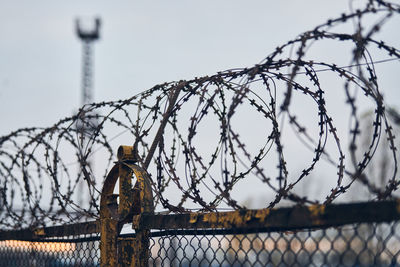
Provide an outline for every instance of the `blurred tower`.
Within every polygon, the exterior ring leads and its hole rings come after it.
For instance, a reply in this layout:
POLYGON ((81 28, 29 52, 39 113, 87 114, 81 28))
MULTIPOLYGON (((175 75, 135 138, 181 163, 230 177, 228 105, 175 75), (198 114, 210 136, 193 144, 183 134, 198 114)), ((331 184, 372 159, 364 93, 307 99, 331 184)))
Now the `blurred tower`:
MULTIPOLYGON (((82 63, 81 100, 82 106, 93 102, 93 43, 98 40, 100 36, 100 27, 101 23, 100 18, 96 17, 91 23, 87 24, 88 21, 85 21, 85 25, 80 19, 76 19, 76 34, 83 44, 82 63)), ((89 189, 90 187, 90 178, 87 173, 91 173, 92 163, 87 157, 88 153, 87 149, 90 136, 94 134, 98 125, 98 118, 94 112, 84 112, 80 112, 78 120, 76 122, 76 129, 79 135, 80 158, 80 173, 86 181, 89 189)), ((82 180, 80 180, 78 186, 78 204, 85 204, 83 197, 87 196, 86 186, 82 180)))
POLYGON ((100 27, 101 23, 100 18, 95 18, 93 28, 91 29, 86 28, 81 25, 81 22, 78 18, 76 21, 76 31, 77 35, 83 43, 82 72, 82 105, 90 103, 93 101, 93 62, 92 49, 93 43, 99 39, 100 35, 100 27))

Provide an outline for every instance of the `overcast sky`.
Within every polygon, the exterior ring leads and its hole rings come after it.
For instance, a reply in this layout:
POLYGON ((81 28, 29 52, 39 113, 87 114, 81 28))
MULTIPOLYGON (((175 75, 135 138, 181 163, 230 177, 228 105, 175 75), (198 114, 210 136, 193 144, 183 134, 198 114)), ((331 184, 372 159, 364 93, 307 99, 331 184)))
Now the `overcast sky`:
POLYGON ((230 0, 218 1, 180 1, 176 0, 142 1, 100 1, 0 0, 0 111, 2 115, 0 136, 21 127, 34 126, 48 126, 63 117, 71 115, 80 105, 81 55, 81 44, 74 31, 74 18, 81 16, 88 18, 97 15, 102 17, 101 40, 95 44, 95 101, 111 100, 129 97, 162 82, 192 78, 231 68, 251 66, 259 62, 277 46, 293 38, 298 34, 339 14, 348 8, 348 0, 332 1, 286 1, 234 1, 230 0))

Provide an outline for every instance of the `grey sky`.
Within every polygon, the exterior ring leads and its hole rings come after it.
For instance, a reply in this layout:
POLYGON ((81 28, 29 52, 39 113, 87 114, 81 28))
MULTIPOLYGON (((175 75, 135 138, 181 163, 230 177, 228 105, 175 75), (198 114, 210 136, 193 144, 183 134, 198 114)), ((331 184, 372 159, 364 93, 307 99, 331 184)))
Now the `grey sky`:
POLYGON ((336 1, 223 1, 142 1, 52 1, 46 0, 32 1, 24 0, 20 1, 0 0, 0 111, 2 115, 1 135, 21 127, 34 126, 48 126, 63 117, 70 115, 80 106, 81 45, 74 33, 74 19, 78 16, 101 16, 103 23, 101 31, 102 39, 95 46, 95 100, 99 101, 126 98, 151 87, 158 83, 200 76, 231 68, 251 66, 259 62, 278 45, 340 13, 348 8, 348 0, 336 1))

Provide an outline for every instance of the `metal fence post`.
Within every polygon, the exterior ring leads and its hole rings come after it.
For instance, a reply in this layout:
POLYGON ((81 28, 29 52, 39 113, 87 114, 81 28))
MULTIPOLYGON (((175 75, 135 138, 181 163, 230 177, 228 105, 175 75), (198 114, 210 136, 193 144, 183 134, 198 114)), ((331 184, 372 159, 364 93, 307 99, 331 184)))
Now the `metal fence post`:
POLYGON ((100 206, 100 224, 101 232, 100 253, 101 253, 100 257, 101 267, 117 267, 117 241, 118 231, 117 196, 113 194, 114 188, 119 175, 118 165, 115 165, 111 170, 105 180, 102 191, 101 195, 100 206))
POLYGON ((149 240, 150 229, 144 225, 140 224, 141 215, 145 215, 149 214, 154 213, 154 209, 153 198, 151 187, 150 178, 147 173, 144 169, 138 166, 129 164, 128 166, 134 173, 137 179, 137 183, 136 183, 139 194, 140 212, 138 216, 133 216, 132 223, 136 233, 133 246, 133 252, 134 258, 131 267, 141 267, 148 266, 148 260, 150 256, 150 238, 149 240))
POLYGON ((136 237, 132 238, 118 238, 123 225, 131 221, 134 215, 154 212, 154 210, 150 178, 145 170, 134 164, 136 162, 133 153, 133 146, 120 146, 118 150, 118 161, 109 173, 105 180, 101 195, 100 208, 101 240, 100 248, 101 256, 101 267, 132 266, 147 266, 149 255, 149 229, 136 229, 136 237), (116 183, 119 178, 119 195, 113 194, 116 183), (132 178, 134 174, 137 180, 135 186, 132 188, 132 178))

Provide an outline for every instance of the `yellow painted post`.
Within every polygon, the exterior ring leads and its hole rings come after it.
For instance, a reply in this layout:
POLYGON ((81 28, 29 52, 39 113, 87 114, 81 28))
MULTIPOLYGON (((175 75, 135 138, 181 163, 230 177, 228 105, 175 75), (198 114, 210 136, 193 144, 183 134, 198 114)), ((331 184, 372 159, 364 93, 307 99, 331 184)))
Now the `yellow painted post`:
POLYGON ((131 169, 125 165, 126 162, 133 163, 134 159, 132 150, 132 146, 120 146, 117 154, 119 162, 119 201, 118 212, 120 216, 120 219, 125 219, 128 215, 133 205, 132 177, 133 173, 131 169))
MULTIPOLYGON (((132 217, 133 213, 139 213, 135 210, 135 212, 133 208, 139 206, 138 197, 134 197, 134 188, 132 188, 132 183, 133 171, 125 164, 131 163, 131 164, 135 163, 135 159, 133 153, 133 146, 120 146, 117 154, 119 162, 119 204, 118 209, 119 219, 119 223, 121 226, 126 223, 129 222, 132 217)), ((122 238, 118 240, 119 245, 118 248, 118 258, 119 266, 123 267, 127 266, 131 266, 131 263, 134 257, 134 239, 130 238, 122 238)), ((136 184, 135 188, 138 186, 136 184)))
POLYGON ((118 226, 117 205, 117 201, 116 197, 113 193, 114 187, 116 182, 118 178, 118 167, 116 164, 111 170, 106 178, 102 191, 101 195, 100 206, 100 221, 101 233, 100 249, 101 253, 100 257, 101 267, 114 267, 118 266, 117 260, 118 256, 117 246, 118 226))
MULTIPOLYGON (((150 178, 147 173, 144 169, 138 166, 134 165, 127 165, 134 173, 136 177, 139 191, 140 213, 138 216, 134 216, 135 220, 140 220, 140 214, 141 215, 146 214, 154 213, 154 206, 152 193, 151 186, 151 182, 150 178)), ((150 240, 149 236, 151 231, 145 226, 139 224, 139 227, 135 229, 136 235, 134 242, 134 258, 132 262, 131 267, 143 267, 148 266, 148 260, 150 256, 150 240)))
POLYGON ((101 243, 100 242, 101 258, 101 267, 134 266, 148 266, 149 252, 149 229, 136 229, 136 238, 118 238, 121 229, 124 224, 132 220, 133 215, 138 215, 145 213, 154 213, 154 208, 151 187, 150 178, 145 170, 134 164, 136 162, 133 153, 133 147, 129 146, 120 146, 118 150, 118 161, 107 176, 102 189, 100 207, 101 243), (119 177, 119 195, 113 194, 114 188, 119 177), (135 185, 132 189, 132 178, 134 174, 137 180, 135 185))

